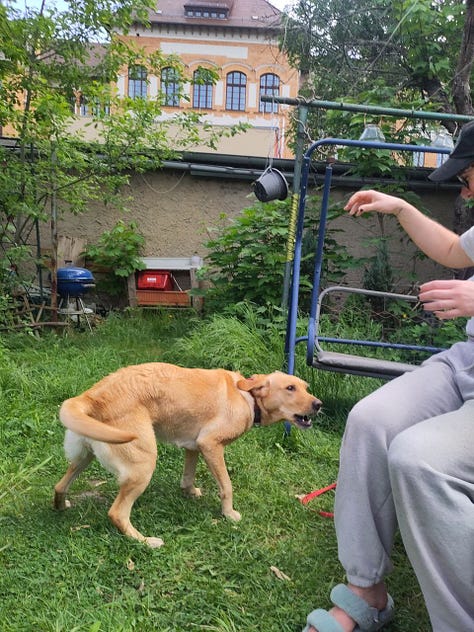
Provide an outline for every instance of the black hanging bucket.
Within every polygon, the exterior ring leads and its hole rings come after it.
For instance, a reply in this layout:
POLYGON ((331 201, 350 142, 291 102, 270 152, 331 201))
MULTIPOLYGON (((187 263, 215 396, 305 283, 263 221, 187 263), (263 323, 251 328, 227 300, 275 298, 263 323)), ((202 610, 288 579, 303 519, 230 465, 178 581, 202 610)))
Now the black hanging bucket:
POLYGON ((287 198, 289 190, 288 184, 282 173, 276 169, 269 166, 253 184, 255 195, 260 202, 267 202, 278 199, 279 200, 284 200, 287 198))

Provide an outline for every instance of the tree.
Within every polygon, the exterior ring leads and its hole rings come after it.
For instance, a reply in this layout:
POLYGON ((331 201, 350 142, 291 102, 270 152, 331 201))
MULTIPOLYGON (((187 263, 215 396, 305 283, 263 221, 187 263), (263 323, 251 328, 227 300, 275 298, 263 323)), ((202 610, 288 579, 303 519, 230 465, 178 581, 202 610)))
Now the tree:
MULTIPOLYGON (((313 98, 330 99, 356 98, 380 83, 391 90, 395 100, 424 102, 426 108, 461 114, 473 114, 470 86, 474 56, 474 0, 444 0, 370 0, 354 0, 349 3, 344 0, 300 0, 286 19, 282 46, 288 53, 293 64, 302 70, 306 78, 305 93, 313 98)), ((457 124, 448 122, 446 126, 452 133, 457 124)), ((393 100, 390 106, 398 107, 393 100)))
POLYGON ((466 11, 463 32, 457 66, 454 74, 452 91, 454 104, 457 112, 471 115, 473 112, 472 100, 470 88, 470 79, 472 75, 474 56, 474 0, 466 0, 466 11))
MULTIPOLYGON (((7 281, 12 279, 11 271, 19 272, 23 261, 32 259, 31 237, 38 222, 50 222, 53 248, 52 274, 53 282, 52 306, 55 307, 56 223, 59 213, 84 213, 92 200, 100 200, 121 209, 126 208, 126 199, 121 193, 130 173, 159 167, 163 161, 176 155, 177 151, 199 141, 213 146, 220 134, 202 123, 200 116, 193 112, 184 111, 171 120, 160 122, 163 101, 162 94, 153 99, 120 97, 115 88, 117 75, 125 68, 144 68, 148 76, 159 75, 162 68, 171 67, 181 98, 186 98, 184 69, 179 59, 156 52, 148 55, 139 45, 127 45, 119 36, 138 20, 146 23, 148 10, 156 5, 153 0, 69 0, 66 11, 49 8, 44 0, 39 9, 19 12, 10 1, 0 6, 0 127, 11 140, 10 146, 0 146, 0 245, 0 287, 5 291, 7 281), (86 142, 81 134, 72 129, 74 105, 80 101, 90 112, 95 142, 86 142), (169 126, 182 130, 169 141, 169 126)), ((207 80, 213 79, 212 71, 205 70, 207 80)), ((36 256, 36 264, 41 267, 42 261, 36 256)))
MULTIPOLYGON (((420 109, 474 116, 470 87, 474 58, 474 0, 354 0, 350 2, 343 0, 300 0, 285 18, 285 28, 281 45, 287 52, 292 64, 302 70, 305 80, 302 95, 312 98, 345 101, 405 109, 420 109)), ((319 138, 336 130, 336 136, 358 137, 364 123, 372 120, 362 115, 346 115, 331 111, 312 113, 308 119, 311 138, 319 138)), ((388 124, 385 117, 384 132, 388 140, 403 142, 408 138, 414 143, 421 136, 429 142, 430 124, 408 119, 401 125, 388 124)), ((454 216, 454 229, 459 232, 474 221, 469 205, 458 199, 454 216)), ((459 124, 450 119, 442 123, 454 137, 459 133, 459 124)), ((345 152, 364 166, 362 152, 345 152)), ((389 168, 382 152, 378 159, 379 171, 389 168)))

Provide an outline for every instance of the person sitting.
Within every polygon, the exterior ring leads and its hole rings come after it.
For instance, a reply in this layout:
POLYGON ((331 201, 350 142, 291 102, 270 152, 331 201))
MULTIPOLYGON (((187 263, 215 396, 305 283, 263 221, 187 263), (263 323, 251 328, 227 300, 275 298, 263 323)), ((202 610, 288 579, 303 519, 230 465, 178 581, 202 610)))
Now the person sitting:
MULTIPOLYGON (((375 631, 385 626, 394 617, 394 604, 384 581, 392 569, 391 554, 395 533, 399 529, 407 555, 418 579, 434 632, 468 632, 474 629, 474 317, 474 277, 468 280, 432 280, 420 286, 419 298, 425 308, 441 319, 471 316, 467 326, 467 339, 428 359, 420 367, 387 383, 357 403, 349 413, 340 451, 340 464, 335 502, 335 522, 339 559, 345 571, 348 585, 340 584, 330 592, 334 607, 329 611, 318 609, 309 614, 304 632, 332 632, 375 631)), ((362 190, 351 196, 345 207, 351 217, 372 212, 393 215, 419 249, 434 261, 451 268, 466 268, 474 265, 474 226, 460 236, 425 215, 405 200, 373 190, 362 190)), ((436 182, 458 177, 462 184, 461 197, 474 199, 474 121, 462 127, 459 139, 449 157, 429 178, 436 182)))

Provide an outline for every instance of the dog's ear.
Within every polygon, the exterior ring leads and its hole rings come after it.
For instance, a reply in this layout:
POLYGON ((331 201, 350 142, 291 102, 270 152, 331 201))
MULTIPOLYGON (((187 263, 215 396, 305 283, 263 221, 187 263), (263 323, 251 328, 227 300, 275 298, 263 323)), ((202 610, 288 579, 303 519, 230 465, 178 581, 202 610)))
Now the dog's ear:
POLYGON ((265 395, 266 391, 269 386, 269 380, 267 375, 259 375, 254 375, 249 378, 243 378, 237 382, 237 387, 241 390, 248 392, 256 390, 260 390, 260 395, 265 395))

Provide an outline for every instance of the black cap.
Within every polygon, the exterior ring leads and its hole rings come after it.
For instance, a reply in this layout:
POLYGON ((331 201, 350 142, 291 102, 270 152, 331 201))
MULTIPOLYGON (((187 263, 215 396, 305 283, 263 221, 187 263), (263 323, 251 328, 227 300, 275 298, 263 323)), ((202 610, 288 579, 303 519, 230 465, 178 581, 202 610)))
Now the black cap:
POLYGON ((428 177, 432 181, 436 182, 448 180, 465 170, 470 165, 474 162, 474 120, 464 125, 461 130, 459 137, 453 150, 449 155, 448 159, 439 167, 432 172, 428 177))

